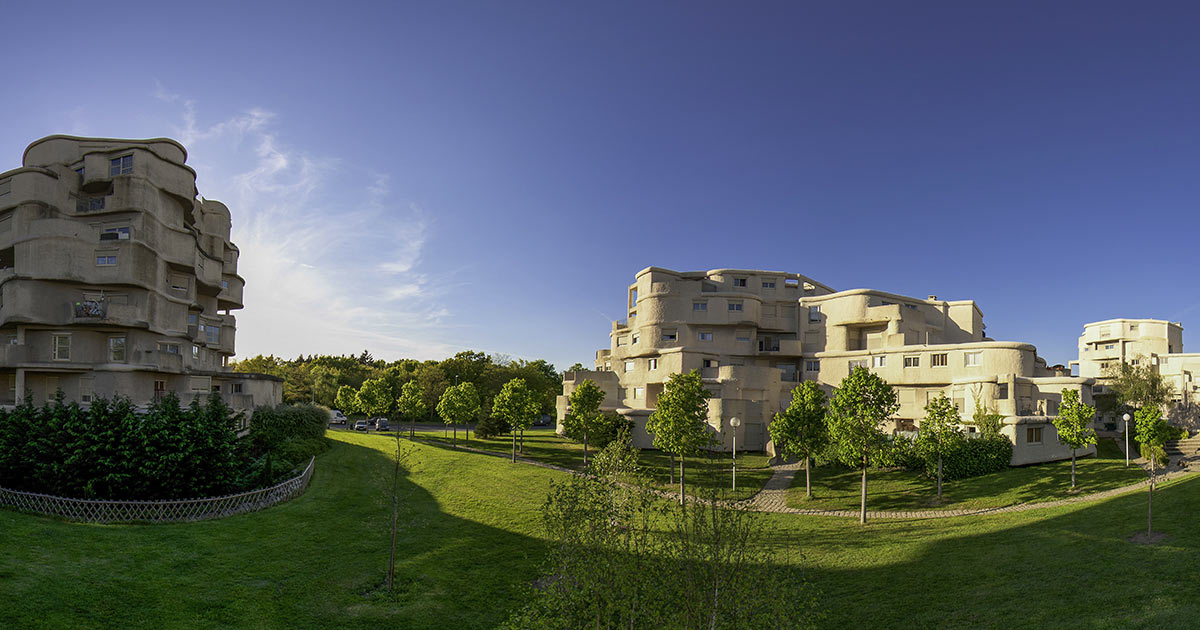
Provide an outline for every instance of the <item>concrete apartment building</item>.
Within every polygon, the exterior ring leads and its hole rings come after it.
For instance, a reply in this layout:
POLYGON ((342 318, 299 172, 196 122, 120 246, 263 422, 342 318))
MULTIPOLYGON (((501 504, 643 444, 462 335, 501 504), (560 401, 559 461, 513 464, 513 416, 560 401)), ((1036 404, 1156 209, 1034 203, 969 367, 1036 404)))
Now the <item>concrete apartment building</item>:
POLYGON ((185 404, 216 391, 237 411, 280 402, 283 383, 274 377, 233 373, 227 365, 234 352, 236 321, 231 311, 242 308, 244 282, 237 272, 239 250, 230 240, 230 212, 222 203, 198 197, 195 172, 185 164, 186 149, 170 139, 130 140, 52 136, 33 142, 25 151, 21 167, 0 174, 0 404, 16 404, 28 393, 39 403, 62 391, 66 399, 86 403, 98 396, 123 395, 142 405, 173 391, 185 404))
POLYGON ((768 424, 789 403, 791 390, 802 380, 816 381, 830 392, 856 365, 871 369, 897 388, 901 406, 889 430, 917 429, 928 401, 944 393, 968 421, 979 404, 1005 416, 1004 432, 1014 443, 1013 465, 1070 457, 1070 451, 1058 443, 1050 417, 1056 414, 1063 388, 1079 391, 1084 402, 1091 402, 1091 379, 1048 368, 1031 344, 995 341, 985 336, 982 313, 973 301, 943 301, 932 295, 923 299, 864 289, 839 291, 799 274, 756 270, 720 269, 703 272, 680 272, 653 267, 640 271, 628 289, 628 320, 613 322, 609 347, 597 352, 594 371, 567 373, 558 406, 560 421, 567 409, 567 397, 584 378, 595 381, 606 393, 604 407, 632 419, 637 446, 651 446, 644 426, 670 374, 699 370, 709 391, 709 422, 726 448, 732 447, 733 429, 728 421, 735 416, 742 420, 737 437, 739 447, 770 450, 768 424))
MULTIPOLYGON (((1174 388, 1176 406, 1170 411, 1174 414, 1190 413, 1193 406, 1200 402, 1200 385, 1194 377, 1200 370, 1200 354, 1183 352, 1183 329, 1180 323, 1151 319, 1111 319, 1086 324, 1078 342, 1079 358, 1070 365, 1077 369, 1080 376, 1095 379, 1094 394, 1100 396, 1107 394, 1106 370, 1124 361, 1136 366, 1151 366, 1174 388)), ((1117 418, 1111 414, 1101 420, 1111 426, 1117 425, 1117 418)))

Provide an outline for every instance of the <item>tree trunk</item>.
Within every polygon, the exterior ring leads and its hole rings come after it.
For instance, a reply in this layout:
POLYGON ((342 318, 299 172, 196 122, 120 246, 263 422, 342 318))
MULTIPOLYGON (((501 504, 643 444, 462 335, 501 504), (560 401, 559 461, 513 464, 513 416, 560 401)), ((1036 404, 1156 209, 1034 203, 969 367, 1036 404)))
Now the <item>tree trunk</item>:
POLYGON ((1071 489, 1073 492, 1076 488, 1076 449, 1072 448, 1072 452, 1071 475, 1071 489))
POLYGON ((523 434, 524 430, 522 429, 521 428, 520 435, 520 451, 522 455, 524 453, 523 448, 523 434))
POLYGON ((937 475, 938 473, 937 486, 937 498, 939 502, 942 500, 942 484, 943 462, 942 454, 939 452, 937 475))
POLYGON ((1149 491, 1148 512, 1148 521, 1147 534, 1148 538, 1147 542, 1149 542, 1149 538, 1152 534, 1152 512, 1153 496, 1155 488, 1155 464, 1156 454, 1151 451, 1151 470, 1149 491))
POLYGON ((517 441, 516 432, 512 432, 512 439, 513 440, 512 447, 512 463, 516 463, 517 441))
POLYGON ((583 462, 585 468, 588 464, 588 435, 585 430, 583 438, 583 462))
POLYGON ((806 484, 806 498, 810 500, 812 496, 811 487, 811 480, 810 475, 811 463, 811 459, 806 452, 805 462, 806 484))
POLYGON ((456 423, 454 426, 453 424, 453 431, 452 446, 456 446, 457 427, 456 423))
POLYGON ((680 470, 680 504, 681 506, 685 505, 685 471, 684 467, 685 457, 681 455, 679 464, 680 470))
POLYGON ((673 454, 669 454, 669 463, 668 467, 669 475, 669 484, 674 484, 674 463, 675 465, 673 454))
POLYGON ((861 491, 860 516, 860 524, 866 524, 866 509, 865 511, 867 492, 867 459, 865 456, 862 470, 861 491))

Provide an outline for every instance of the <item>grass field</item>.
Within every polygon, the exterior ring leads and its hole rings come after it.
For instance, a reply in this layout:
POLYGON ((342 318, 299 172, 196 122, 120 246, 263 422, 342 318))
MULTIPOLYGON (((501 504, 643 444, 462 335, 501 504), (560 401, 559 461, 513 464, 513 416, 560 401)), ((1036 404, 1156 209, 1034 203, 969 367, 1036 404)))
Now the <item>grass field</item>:
MULTIPOLYGON (((689 457, 685 465, 686 489, 689 495, 713 489, 720 490, 725 498, 736 499, 749 498, 758 492, 773 474, 768 465, 769 457, 761 452, 738 452, 738 488, 736 494, 732 490, 731 453, 718 453, 713 456, 689 457)), ((583 470, 582 445, 562 438, 550 428, 525 431, 523 457, 576 470, 583 470)), ((639 463, 656 488, 678 492, 678 460, 674 468, 674 485, 668 473, 669 458, 665 453, 648 449, 639 453, 639 463)), ((459 431, 457 444, 510 455, 512 448, 511 438, 507 436, 485 439, 472 436, 469 441, 463 441, 464 433, 459 431)), ((418 431, 417 435, 424 439, 448 444, 452 441, 440 431, 418 431)), ((589 455, 595 455, 594 445, 589 451, 589 455)))
MULTIPOLYGON (((901 470, 868 470, 868 510, 982 509, 1031 502, 1044 502, 1126 486, 1147 479, 1146 473, 1134 464, 1126 469, 1124 455, 1112 441, 1107 439, 1100 442, 1097 456, 1077 459, 1077 493, 1070 493, 1070 460, 1010 469, 997 473, 961 480, 943 482, 943 503, 936 502, 936 483, 919 473, 901 470)), ((829 510, 859 509, 861 470, 831 465, 812 469, 813 499, 805 499, 804 470, 797 471, 786 499, 790 507, 829 510)))
MULTIPOLYGON (((255 514, 190 525, 78 525, 0 510, 0 626, 18 628, 374 628, 493 628, 516 603, 523 586, 536 578, 544 549, 537 512, 551 480, 567 474, 433 445, 416 445, 411 474, 404 480, 405 520, 397 567, 401 591, 393 596, 380 591, 386 567, 388 454, 394 443, 385 436, 335 432, 335 447, 320 457, 310 490, 292 502, 255 514)), ((963 518, 873 522, 864 527, 849 519, 778 514, 761 515, 771 533, 764 544, 801 549, 806 574, 820 592, 826 628, 1048 627, 1063 628, 1191 627, 1200 611, 1200 587, 1194 574, 1200 563, 1200 530, 1193 521, 1200 508, 1200 476, 1168 483, 1155 498, 1156 527, 1170 539, 1152 548, 1129 543, 1128 536, 1145 527, 1146 494, 1136 493, 1106 500, 1016 513, 963 518)))

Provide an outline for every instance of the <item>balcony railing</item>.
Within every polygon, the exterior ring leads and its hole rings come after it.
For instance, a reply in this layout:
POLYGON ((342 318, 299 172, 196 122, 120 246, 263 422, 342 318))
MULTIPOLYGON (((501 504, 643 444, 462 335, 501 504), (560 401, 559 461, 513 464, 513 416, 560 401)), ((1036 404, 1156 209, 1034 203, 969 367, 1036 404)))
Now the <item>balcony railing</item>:
POLYGON ((74 316, 78 318, 93 318, 102 319, 107 316, 107 305, 105 301, 101 300, 82 300, 74 303, 74 316))

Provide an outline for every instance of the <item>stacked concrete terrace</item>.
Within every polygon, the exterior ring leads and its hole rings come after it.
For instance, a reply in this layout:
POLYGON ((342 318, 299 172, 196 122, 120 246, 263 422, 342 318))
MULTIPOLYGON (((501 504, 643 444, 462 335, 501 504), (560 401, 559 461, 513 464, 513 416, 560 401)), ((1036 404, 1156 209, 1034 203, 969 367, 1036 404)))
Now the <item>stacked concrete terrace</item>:
POLYGON ((126 140, 55 135, 35 141, 25 151, 21 167, 0 174, 0 342, 0 403, 15 404, 29 391, 36 401, 45 401, 61 389, 67 399, 86 403, 98 396, 124 395, 144 404, 173 391, 185 402, 218 391, 235 410, 276 403, 281 395, 281 383, 272 377, 231 373, 228 364, 235 351, 236 320, 232 312, 243 307, 244 281, 237 271, 239 249, 230 241, 231 213, 223 204, 198 196, 195 173, 186 163, 185 147, 170 139, 126 140))
POLYGON ((639 272, 625 294, 629 319, 613 323, 608 347, 597 351, 594 370, 567 374, 559 404, 560 420, 567 408, 566 398, 582 379, 592 379, 606 391, 605 407, 633 420, 637 445, 648 447, 652 438, 643 429, 670 374, 699 370, 711 395, 709 422, 729 449, 735 429, 728 422, 736 415, 743 423, 736 431, 740 447, 771 450, 767 425, 790 401, 790 393, 799 381, 815 381, 830 391, 857 365, 873 370, 898 389, 901 405, 891 431, 917 430, 928 400, 943 394, 952 400, 966 420, 981 406, 1006 416, 1004 432, 1014 441, 1014 465, 1069 457, 1070 453, 1058 444, 1050 417, 1056 415, 1062 389, 1075 389, 1090 402, 1092 380, 1049 368, 1031 344, 991 340, 986 336, 982 312, 972 300, 945 301, 931 295, 922 299, 869 289, 839 291, 801 274, 736 268, 684 273, 651 266, 639 272))

